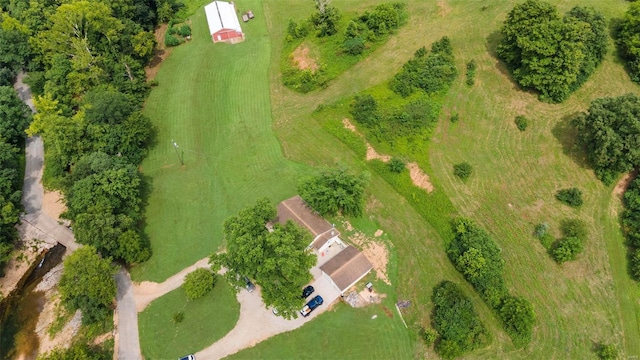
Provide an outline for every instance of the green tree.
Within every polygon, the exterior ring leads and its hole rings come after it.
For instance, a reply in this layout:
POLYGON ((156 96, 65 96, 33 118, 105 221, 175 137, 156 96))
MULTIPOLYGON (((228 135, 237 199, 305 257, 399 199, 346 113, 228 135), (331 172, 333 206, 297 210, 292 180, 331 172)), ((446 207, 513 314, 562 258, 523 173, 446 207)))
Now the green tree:
POLYGON ((276 224, 270 233, 264 224, 276 217, 276 210, 267 199, 261 199, 254 205, 241 210, 238 214, 226 220, 224 224, 224 232, 226 243, 226 252, 212 255, 211 260, 214 271, 221 265, 228 269, 225 276, 229 282, 237 287, 244 286, 244 277, 253 278, 262 288, 262 297, 266 306, 271 306, 277 309, 279 315, 287 318, 296 317, 298 309, 304 304, 300 294, 301 288, 311 280, 310 268, 315 264, 315 256, 307 251, 307 247, 311 240, 307 232, 290 222, 284 225, 276 224))
POLYGON ((478 348, 484 345, 488 342, 489 336, 485 326, 481 321, 471 301, 454 282, 444 281, 434 287, 432 298, 434 305, 432 321, 434 327, 440 336, 440 340, 437 344, 435 349, 441 356, 448 359, 458 357, 463 354, 478 348))
POLYGON ((493 308, 497 308, 507 291, 503 277, 504 261, 501 256, 501 250, 485 231, 470 220, 461 218, 454 221, 454 229, 456 236, 447 249, 447 254, 456 267, 474 287, 485 301, 493 308))
POLYGON ((376 100, 369 94, 364 94, 360 95, 356 95, 350 107, 350 112, 355 120, 364 125, 371 126, 377 123, 379 119, 378 109, 376 100))
POLYGON ((497 54, 510 67, 514 80, 523 87, 538 90, 541 101, 562 102, 588 78, 602 60, 607 47, 606 26, 603 16, 592 9, 579 7, 573 9, 562 18, 553 5, 539 0, 527 0, 526 2, 516 5, 509 14, 501 30, 503 38, 497 49, 497 54))
POLYGON ((185 276, 185 280, 182 286, 185 292, 186 298, 193 300, 201 297, 205 295, 213 289, 215 284, 216 276, 211 270, 203 268, 199 268, 185 276))
POLYGON ((599 343, 596 347, 596 354, 600 360, 615 360, 619 358, 619 355, 617 347, 613 344, 609 344, 599 343))
POLYGON ((31 120, 31 111, 27 105, 23 103, 14 89, 8 86, 0 86, 0 139, 3 139, 9 143, 15 145, 21 140, 26 137, 25 132, 31 120))
POLYGON ((471 176, 473 171, 473 167, 467 162, 461 162, 463 163, 454 164, 453 168, 454 172, 454 175, 461 179, 461 180, 465 181, 471 176))
POLYGON ((337 24, 341 17, 338 9, 331 5, 330 6, 329 0, 314 0, 317 12, 312 15, 310 20, 314 25, 317 37, 322 37, 334 35, 337 31, 337 24))
POLYGON ((604 182, 609 184, 621 173, 628 172, 640 164, 640 98, 632 93, 617 97, 596 99, 590 105, 586 113, 579 114, 574 121, 579 133, 579 139, 586 148, 588 157, 598 177, 604 182))
POLYGON ((555 196, 557 200, 567 205, 575 208, 579 207, 583 204, 582 193, 579 189, 574 187, 575 188, 562 189, 557 191, 555 196))
POLYGON ((505 297, 501 306, 498 312, 507 332, 511 337, 516 346, 523 346, 529 343, 531 339, 533 326, 534 326, 536 317, 533 307, 527 300, 510 295, 505 297))
POLYGON ((637 83, 640 83, 640 2, 635 2, 630 4, 617 30, 616 39, 620 55, 626 60, 626 66, 632 80, 637 83))
POLYGON ((324 215, 334 215, 340 212, 346 216, 361 216, 364 208, 364 191, 369 179, 369 173, 364 173, 357 175, 350 173, 346 167, 334 167, 336 168, 323 167, 318 170, 315 174, 305 178, 299 183, 298 188, 301 197, 315 210, 324 215))
POLYGON ((64 269, 58 286, 62 302, 68 310, 73 311, 80 309, 83 314, 82 321, 86 324, 103 320, 110 315, 116 294, 116 285, 114 277, 116 270, 109 259, 103 259, 97 253, 95 248, 90 246, 83 246, 67 257, 64 262, 64 269))

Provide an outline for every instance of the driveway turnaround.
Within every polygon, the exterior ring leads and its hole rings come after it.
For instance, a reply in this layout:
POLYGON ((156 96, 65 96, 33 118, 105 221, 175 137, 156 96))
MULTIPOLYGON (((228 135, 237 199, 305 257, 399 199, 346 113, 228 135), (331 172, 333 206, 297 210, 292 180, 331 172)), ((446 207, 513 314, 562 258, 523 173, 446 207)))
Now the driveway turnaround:
POLYGON ((299 315, 297 319, 290 320, 274 315, 270 309, 266 309, 262 301, 259 287, 251 293, 243 289, 236 295, 240 305, 240 317, 234 328, 224 337, 209 347, 195 354, 197 359, 219 359, 255 345, 275 335, 293 330, 300 327, 328 309, 340 296, 339 291, 333 287, 325 277, 319 277, 312 284, 316 290, 309 298, 318 295, 322 296, 324 302, 307 317, 299 315))

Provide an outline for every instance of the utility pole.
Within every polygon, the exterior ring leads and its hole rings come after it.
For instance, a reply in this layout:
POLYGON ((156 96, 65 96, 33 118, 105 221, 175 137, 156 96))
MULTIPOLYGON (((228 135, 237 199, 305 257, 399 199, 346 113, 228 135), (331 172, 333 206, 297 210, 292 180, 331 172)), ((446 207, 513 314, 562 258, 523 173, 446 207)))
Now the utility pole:
POLYGON ((184 165, 184 159, 183 161, 184 156, 184 152, 182 152, 182 157, 180 154, 178 150, 179 147, 177 143, 172 139, 172 143, 180 162, 183 167, 184 165))

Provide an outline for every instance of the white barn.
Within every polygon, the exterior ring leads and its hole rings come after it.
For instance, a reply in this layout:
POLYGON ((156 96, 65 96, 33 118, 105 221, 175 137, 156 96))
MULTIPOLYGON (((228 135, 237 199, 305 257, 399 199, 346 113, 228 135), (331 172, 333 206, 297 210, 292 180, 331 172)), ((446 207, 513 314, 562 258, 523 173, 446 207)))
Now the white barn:
POLYGON ((232 2, 214 1, 204 7, 204 8, 211 36, 214 43, 219 42, 236 43, 244 40, 244 34, 242 31, 236 12, 235 6, 232 2))

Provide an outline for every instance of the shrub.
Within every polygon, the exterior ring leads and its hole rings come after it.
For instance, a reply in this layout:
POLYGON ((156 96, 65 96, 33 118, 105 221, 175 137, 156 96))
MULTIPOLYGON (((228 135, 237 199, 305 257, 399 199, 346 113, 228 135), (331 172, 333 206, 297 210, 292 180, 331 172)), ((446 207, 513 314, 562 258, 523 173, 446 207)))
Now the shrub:
POLYGON ((165 46, 170 47, 172 47, 180 45, 182 42, 180 39, 175 36, 174 36, 171 34, 167 33, 165 36, 165 46))
POLYGON ((597 357, 601 360, 614 360, 618 359, 618 351, 615 345, 613 344, 607 344, 599 343, 596 347, 596 353, 597 357))
POLYGON ((451 121, 449 122, 456 123, 459 119, 459 114, 457 113, 455 113, 451 115, 449 119, 451 121))
POLYGON ((580 252, 582 252, 583 248, 582 240, 576 237, 567 237, 559 240, 554 244, 551 250, 551 255, 554 260, 559 263, 563 263, 567 261, 575 260, 575 259, 580 252))
POLYGON ((515 119, 515 123, 517 127, 520 131, 525 131, 528 126, 528 119, 525 117, 521 115, 517 115, 515 119))
POLYGON ((555 196, 557 200, 558 200, 564 204, 575 208, 579 207, 583 204, 582 193, 579 189, 574 187, 575 188, 562 189, 557 192, 555 196))
POLYGON ((560 222, 560 229, 564 237, 576 237, 582 240, 586 240, 587 234, 586 224, 582 221, 578 219, 566 219, 560 222))
POLYGON ((388 164, 389 168, 390 171, 394 173, 399 173, 403 172, 406 168, 406 166, 405 162, 401 159, 396 157, 392 157, 388 164))
POLYGON ((179 28, 178 33, 179 35, 183 37, 191 36, 191 28, 188 24, 184 24, 179 28))
POLYGON ((172 321, 177 324, 177 323, 181 323, 184 319, 184 312, 180 311, 173 314, 172 321))
POLYGON ((350 112, 355 120, 363 124, 367 125, 371 125, 377 123, 379 119, 378 106, 376 100, 369 94, 365 94, 361 95, 357 95, 355 96, 350 108, 350 112))
POLYGON ((443 281, 433 289, 432 300, 434 304, 433 317, 433 325, 439 334, 441 339, 436 347, 436 351, 444 358, 453 358, 480 347, 487 342, 488 334, 486 329, 476 312, 470 299, 466 297, 459 287, 455 283, 448 281, 443 281))
POLYGON ((499 310, 499 314, 505 329, 512 339, 516 346, 523 346, 530 342, 532 333, 533 326, 535 322, 535 314, 532 306, 527 300, 509 295, 504 300, 499 310))
POLYGON ((549 226, 545 223, 540 223, 535 226, 534 232, 534 236, 535 236, 540 239, 546 234, 547 234, 549 226))
POLYGON ((355 38, 350 38, 344 41, 343 48, 346 53, 350 55, 357 55, 361 54, 364 50, 365 46, 364 40, 360 37, 353 37, 355 38))
POLYGON ((471 165, 467 162, 461 162, 463 163, 456 164, 453 166, 454 170, 454 175, 458 177, 462 180, 465 181, 471 176, 473 169, 471 165))
POLYGON ((540 242, 542 246, 546 249, 550 249, 553 244, 556 240, 550 233, 546 233, 540 238, 540 242))
POLYGON ((422 328, 420 334, 422 339, 427 347, 430 347, 434 344, 438 337, 438 332, 430 328, 422 328))
POLYGON ((183 285, 187 298, 191 300, 199 298, 203 296, 213 289, 215 283, 216 277, 214 273, 209 269, 203 268, 199 268, 186 275, 184 284, 183 285))
POLYGON ((471 61, 467 63, 466 68, 467 68, 466 77, 466 84, 470 86, 474 85, 475 81, 475 77, 477 66, 476 62, 472 59, 471 61))

